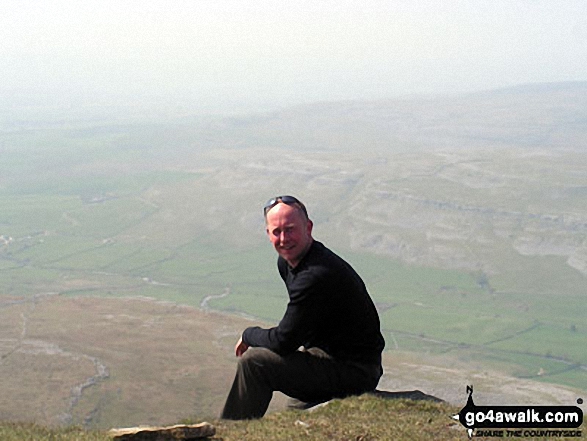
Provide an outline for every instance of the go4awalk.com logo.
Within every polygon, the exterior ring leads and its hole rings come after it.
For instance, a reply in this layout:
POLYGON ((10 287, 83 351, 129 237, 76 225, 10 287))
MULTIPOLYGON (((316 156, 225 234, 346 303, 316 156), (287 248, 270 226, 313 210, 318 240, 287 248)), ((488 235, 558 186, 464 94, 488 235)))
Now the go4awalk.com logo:
MULTIPOLYGON (((583 421, 583 410, 577 406, 476 406, 472 400, 473 386, 467 386, 468 400, 464 408, 452 418, 457 420, 467 429, 469 438, 482 436, 487 437, 507 437, 511 438, 532 437, 582 437, 582 432, 578 429, 583 421)), ((583 404, 582 399, 578 399, 577 404, 583 404)))

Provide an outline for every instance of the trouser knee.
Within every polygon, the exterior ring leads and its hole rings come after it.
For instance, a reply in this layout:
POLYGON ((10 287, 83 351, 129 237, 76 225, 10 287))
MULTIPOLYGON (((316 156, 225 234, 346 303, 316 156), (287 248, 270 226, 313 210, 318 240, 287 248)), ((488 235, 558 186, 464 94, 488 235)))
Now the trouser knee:
POLYGON ((261 373, 265 372, 280 362, 281 358, 280 356, 268 349, 264 348, 250 348, 238 359, 237 369, 245 374, 250 373, 261 373))
POLYGON ((255 347, 247 350, 240 359, 241 361, 250 362, 256 362, 265 364, 277 362, 281 360, 281 356, 274 352, 269 349, 260 347, 255 347))
POLYGON ((237 372, 245 382, 257 384, 258 387, 267 388, 273 391, 280 390, 283 386, 284 381, 288 381, 286 377, 286 363, 283 357, 268 349, 264 348, 249 348, 238 361, 237 372))

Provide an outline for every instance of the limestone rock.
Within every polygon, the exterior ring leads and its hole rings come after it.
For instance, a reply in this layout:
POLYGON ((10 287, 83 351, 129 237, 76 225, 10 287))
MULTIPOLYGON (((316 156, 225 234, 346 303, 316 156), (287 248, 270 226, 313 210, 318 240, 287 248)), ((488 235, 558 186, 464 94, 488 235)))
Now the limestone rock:
POLYGON ((214 426, 206 422, 193 425, 178 425, 163 427, 140 427, 117 429, 113 429, 109 431, 109 435, 115 440, 122 441, 152 441, 197 440, 209 437, 214 436, 216 431, 214 426))

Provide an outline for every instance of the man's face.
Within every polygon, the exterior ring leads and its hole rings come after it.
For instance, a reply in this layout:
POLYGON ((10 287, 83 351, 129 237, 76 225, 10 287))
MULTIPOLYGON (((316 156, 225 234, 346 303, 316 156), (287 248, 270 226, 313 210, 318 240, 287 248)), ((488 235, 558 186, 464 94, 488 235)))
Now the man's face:
POLYGON ((267 212, 266 219, 266 230, 270 240, 279 255, 287 261, 291 267, 295 267, 303 257, 309 248, 313 240, 311 234, 313 225, 297 207, 291 206, 283 203, 279 203, 267 212))

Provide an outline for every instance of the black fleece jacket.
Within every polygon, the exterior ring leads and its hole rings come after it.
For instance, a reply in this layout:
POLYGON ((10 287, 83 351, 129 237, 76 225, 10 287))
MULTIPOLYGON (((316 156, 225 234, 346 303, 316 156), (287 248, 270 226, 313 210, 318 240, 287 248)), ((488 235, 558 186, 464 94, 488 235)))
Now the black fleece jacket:
POLYGON ((289 295, 289 300, 285 313, 278 326, 268 329, 257 327, 248 327, 243 334, 243 342, 252 347, 264 347, 283 355, 296 351, 300 346, 320 348, 336 359, 353 361, 368 364, 380 364, 382 351, 385 343, 380 330, 380 323, 377 311, 361 278, 348 263, 320 243, 315 240, 302 260, 295 268, 291 268, 283 258, 278 258, 279 273, 284 281, 289 295))

